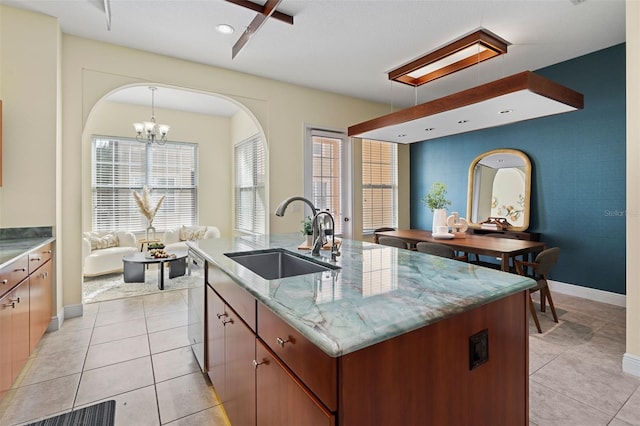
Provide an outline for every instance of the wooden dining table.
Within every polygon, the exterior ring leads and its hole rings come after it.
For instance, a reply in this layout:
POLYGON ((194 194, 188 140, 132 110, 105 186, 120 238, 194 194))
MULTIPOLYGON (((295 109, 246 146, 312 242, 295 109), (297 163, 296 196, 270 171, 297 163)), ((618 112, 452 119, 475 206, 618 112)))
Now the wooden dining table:
POLYGON ((520 255, 524 256, 533 255, 545 249, 546 247, 545 243, 537 241, 530 241, 515 239, 486 237, 488 236, 466 234, 461 238, 444 239, 433 237, 432 232, 430 231, 415 229, 400 229, 400 230, 377 232, 376 235, 381 236, 389 236, 399 238, 413 245, 419 242, 429 242, 441 244, 449 246, 455 250, 478 255, 483 255, 500 258, 501 262, 501 270, 506 271, 510 271, 510 259, 520 255))

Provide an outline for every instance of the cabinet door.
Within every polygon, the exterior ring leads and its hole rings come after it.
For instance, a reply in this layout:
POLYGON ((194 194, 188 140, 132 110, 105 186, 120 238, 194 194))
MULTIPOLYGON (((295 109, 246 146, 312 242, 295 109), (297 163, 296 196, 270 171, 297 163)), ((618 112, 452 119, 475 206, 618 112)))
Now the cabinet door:
POLYGON ((206 316, 207 320, 206 335, 206 370, 209 377, 218 394, 219 398, 223 398, 225 391, 224 356, 224 327, 222 320, 226 318, 225 309, 225 305, 215 292, 207 284, 206 289, 206 305, 207 309, 206 316))
POLYGON ((29 349, 29 278, 27 278, 12 291, 9 295, 9 302, 15 303, 15 307, 12 311, 11 347, 12 371, 12 383, 17 378, 22 368, 25 364, 30 354, 29 349))
POLYGON ((228 317, 225 323, 225 372, 226 376, 225 389, 225 396, 221 398, 231 424, 235 426, 252 426, 256 425, 255 396, 256 389, 255 380, 255 370, 253 364, 255 357, 255 333, 241 321, 236 313, 227 308, 228 317))
POLYGON ((9 300, 9 295, 6 296, 0 299, 0 398, 2 398, 7 390, 11 387, 12 381, 12 366, 11 359, 12 345, 10 344, 12 337, 12 316, 13 304, 9 300))
POLYGON ((257 360, 259 364, 256 372, 257 394, 257 426, 295 426, 299 425, 312 426, 335 426, 335 416, 320 403, 279 359, 258 340, 256 347, 257 360))
POLYGON ((40 339, 47 329, 50 322, 52 310, 51 307, 51 268, 52 262, 48 261, 34 272, 30 277, 29 301, 30 303, 30 353, 33 352, 40 339))

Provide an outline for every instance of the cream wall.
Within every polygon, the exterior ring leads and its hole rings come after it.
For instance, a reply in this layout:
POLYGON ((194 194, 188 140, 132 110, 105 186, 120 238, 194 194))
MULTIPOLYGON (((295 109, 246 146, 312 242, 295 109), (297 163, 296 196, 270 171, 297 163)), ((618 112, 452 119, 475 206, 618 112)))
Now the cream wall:
MULTIPOLYGON (((59 212, 60 178, 60 169, 57 164, 57 153, 61 146, 60 107, 60 59, 61 34, 57 19, 0 5, 0 95, 3 102, 3 127, 2 164, 3 184, 0 190, 0 227, 54 226, 54 235, 60 235, 61 225, 59 212)), ((54 275, 54 311, 58 312, 62 306, 62 280, 61 255, 55 256, 54 275)), ((63 242, 56 240, 56 250, 59 254, 63 249, 63 242)))
POLYGON ((58 52, 59 28, 56 20, 43 15, 38 15, 11 8, 4 8, 0 17, 1 32, 0 43, 0 75, 3 105, 3 162, 2 166, 3 184, 1 190, 0 218, 3 227, 36 226, 51 226, 55 224, 56 169, 55 164, 57 125, 58 52))
POLYGON ((640 195, 637 190, 640 185, 640 123, 637 118, 640 114, 640 81, 638 77, 640 73, 640 1, 635 0, 626 2, 626 95, 627 109, 626 113, 627 137, 627 161, 626 168, 627 172, 626 193, 627 200, 626 231, 626 290, 627 312, 626 341, 626 353, 623 360, 623 367, 624 371, 640 376, 640 265, 637 260, 640 254, 640 195))
POLYGON ((243 104, 259 124, 266 137, 269 156, 269 219, 271 232, 296 232, 301 218, 291 214, 273 221, 272 207, 287 196, 302 193, 303 122, 317 123, 333 128, 345 128, 352 124, 389 111, 387 106, 217 68, 96 42, 63 34, 62 55, 63 118, 62 181, 62 217, 66 246, 63 268, 64 290, 64 306, 77 306, 81 301, 81 222, 82 184, 81 171, 72 166, 82 163, 82 143, 85 121, 96 103, 108 93, 124 85, 150 82, 212 93, 219 93, 243 104))
MULTIPOLYGON (((158 122, 169 124, 171 128, 169 135, 170 141, 192 142, 198 144, 198 166, 199 192, 197 219, 200 224, 217 226, 223 236, 232 236, 231 202, 232 198, 231 167, 229 160, 231 156, 231 118, 155 108, 158 122)), ((82 180, 83 230, 91 230, 91 140, 93 135, 117 136, 131 138, 135 135, 132 122, 148 120, 151 114, 150 107, 104 101, 100 101, 91 112, 83 134, 83 171, 82 180)), ((237 115, 246 115, 244 112, 237 115)))

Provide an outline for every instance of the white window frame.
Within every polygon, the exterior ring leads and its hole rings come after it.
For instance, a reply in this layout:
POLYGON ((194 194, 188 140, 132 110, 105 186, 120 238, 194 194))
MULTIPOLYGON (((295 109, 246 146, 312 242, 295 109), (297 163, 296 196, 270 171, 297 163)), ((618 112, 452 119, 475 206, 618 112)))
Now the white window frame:
MULTIPOLYGON (((363 217, 362 222, 362 231, 363 235, 372 235, 377 228, 384 227, 397 227, 398 221, 398 155, 397 144, 393 143, 366 139, 362 139, 362 159, 361 163, 362 167, 362 213, 363 217), (391 158, 393 163, 390 164, 391 170, 391 181, 389 182, 374 184, 370 182, 369 176, 366 176, 364 169, 366 163, 372 164, 372 158, 365 158, 365 144, 389 144, 392 149, 391 158), (392 201, 391 211, 386 212, 382 212, 383 217, 386 214, 391 220, 376 224, 369 228, 365 227, 365 190, 377 190, 391 190, 392 201)), ((378 206, 377 210, 383 211, 385 206, 378 206)), ((373 168, 376 166, 369 166, 373 168)))
POLYGON ((160 232, 183 225, 188 226, 197 225, 198 193, 198 145, 193 143, 169 141, 164 145, 151 144, 130 138, 92 135, 92 203, 92 231, 130 231, 138 233, 145 231, 148 225, 147 219, 141 213, 134 199, 133 190, 140 194, 145 185, 150 189, 154 207, 163 194, 165 197, 153 221, 153 226, 160 232), (119 161, 114 158, 112 163, 103 162, 108 171, 109 166, 115 171, 118 166, 124 169, 129 168, 129 172, 120 174, 118 178, 112 177, 110 182, 101 180, 97 173, 97 149, 111 143, 123 143, 131 147, 140 154, 139 161, 119 161), (102 198, 103 202, 100 206, 97 199, 99 191, 112 192, 111 201, 108 195, 102 198), (157 158, 166 149, 174 150, 169 154, 165 154, 163 159, 157 158), (106 212, 100 215, 96 213, 101 209, 106 212))
MULTIPOLYGON (((351 142, 344 130, 330 128, 310 125, 305 125, 304 162, 304 196, 313 202, 314 198, 313 187, 313 137, 322 137, 338 139, 342 141, 341 187, 341 212, 330 212, 336 222, 336 229, 341 230, 335 234, 345 238, 352 238, 352 233, 351 218, 353 201, 352 190, 353 175, 351 166, 352 150, 351 142)), ((308 209, 305 208, 304 217, 309 215, 308 209)), ((326 207, 319 205, 315 207, 319 209, 323 209, 326 207)))
POLYGON ((266 234, 268 226, 267 221, 268 217, 267 212, 268 203, 267 196, 267 154, 265 144, 261 134, 258 133, 235 144, 233 153, 234 159, 234 230, 240 234, 261 235, 266 234), (252 150, 253 162, 249 171, 251 175, 244 179, 239 176, 241 172, 238 161, 238 150, 244 148, 248 148, 252 150), (252 208, 248 214, 246 219, 242 220, 242 210, 241 193, 246 192, 250 193, 252 208), (243 222, 250 222, 250 226, 243 226, 243 222), (261 164, 256 164, 256 160, 261 161, 261 164))

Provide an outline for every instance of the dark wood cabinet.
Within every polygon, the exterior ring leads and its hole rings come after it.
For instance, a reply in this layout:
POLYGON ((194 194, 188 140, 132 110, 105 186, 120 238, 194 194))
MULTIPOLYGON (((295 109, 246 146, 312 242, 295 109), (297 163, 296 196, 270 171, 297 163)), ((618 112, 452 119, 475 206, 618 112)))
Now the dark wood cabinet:
POLYGON ((335 426, 335 416, 323 406, 313 394, 306 387, 287 367, 277 356, 266 347, 262 341, 258 340, 256 353, 258 365, 256 374, 257 392, 257 426, 295 426, 299 425, 312 426, 335 426))
POLYGON ((455 426, 463 424, 489 424, 497 426, 528 425, 528 295, 525 291, 494 301, 342 356, 330 357, 266 306, 256 300, 217 268, 208 266, 209 278, 207 289, 207 363, 210 377, 227 412, 230 422, 235 426, 321 426, 385 425, 390 424, 455 426), (250 323, 234 310, 234 305, 217 292, 217 283, 222 283, 221 290, 240 302, 241 309, 248 314, 250 323))
POLYGON ((12 377, 12 345, 10 344, 12 340, 12 317, 13 303, 8 301, 11 296, 7 295, 0 298, 0 398, 2 398, 13 382, 12 377))
POLYGON ((29 279, 30 281, 29 295, 30 303, 30 319, 29 330, 30 352, 33 352, 43 334, 45 333, 50 323, 52 312, 52 262, 47 262, 31 274, 29 279))
POLYGON ((52 313, 52 244, 47 244, 27 254, 16 259, 0 270, 0 397, 1 399, 20 373, 26 362, 50 324, 52 313))
POLYGON ((253 362, 255 358, 255 333, 247 327, 237 314, 227 305, 211 287, 207 285, 207 352, 206 356, 208 374, 224 407, 231 422, 234 426, 255 425, 255 372, 253 362))

